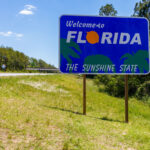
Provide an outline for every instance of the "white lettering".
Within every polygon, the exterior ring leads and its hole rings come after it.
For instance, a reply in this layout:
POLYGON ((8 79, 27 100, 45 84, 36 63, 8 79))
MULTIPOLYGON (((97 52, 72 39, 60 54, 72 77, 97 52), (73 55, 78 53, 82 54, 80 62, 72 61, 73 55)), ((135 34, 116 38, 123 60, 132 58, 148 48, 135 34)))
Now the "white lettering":
POLYGON ((111 40, 110 40, 112 37, 112 33, 108 32, 103 32, 101 43, 104 44, 106 40, 108 44, 112 44, 111 40))
POLYGON ((113 44, 117 44, 118 37, 118 33, 115 33, 114 37, 113 44))
MULTIPOLYGON (((101 37, 101 35, 99 35, 100 40, 100 44, 119 44, 123 45, 128 44, 132 45, 135 44, 141 45, 142 44, 141 42, 141 38, 139 33, 135 33, 134 36, 131 37, 129 33, 123 33, 123 32, 119 34, 118 32, 113 33, 109 32, 103 32, 101 37)), ((67 38, 66 42, 69 43, 70 43, 71 39, 77 39, 76 43, 81 43, 83 44, 87 42, 86 38, 85 40, 84 38, 86 37, 82 35, 85 34, 87 34, 82 31, 68 31, 67 38)), ((75 22, 73 26, 77 26, 77 24, 75 24, 75 22)), ((78 26, 82 26, 82 24, 78 24, 78 26)), ((78 23, 80 22, 76 22, 78 23)))
POLYGON ((75 38, 75 35, 71 35, 73 34, 77 34, 77 31, 68 31, 67 40, 67 41, 65 42, 70 43, 71 38, 75 38))
POLYGON ((127 33, 121 33, 120 37, 119 44, 127 44, 128 43, 130 39, 130 35, 127 33))
POLYGON ((141 45, 141 41, 140 34, 138 33, 136 33, 131 41, 130 45, 131 44, 138 43, 138 45, 141 45))
POLYGON ((81 37, 82 39, 82 32, 80 31, 78 35, 77 43, 86 43, 86 40, 82 40, 81 37))

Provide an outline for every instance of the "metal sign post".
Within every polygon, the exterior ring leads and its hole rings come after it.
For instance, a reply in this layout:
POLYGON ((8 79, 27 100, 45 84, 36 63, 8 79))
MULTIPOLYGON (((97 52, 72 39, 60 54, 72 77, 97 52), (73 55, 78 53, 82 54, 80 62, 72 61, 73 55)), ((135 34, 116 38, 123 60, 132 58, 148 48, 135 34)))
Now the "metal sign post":
POLYGON ((83 78, 83 115, 86 115, 86 75, 84 73, 83 78))
POLYGON ((128 118, 128 75, 125 75, 125 121, 127 124, 129 119, 128 118))

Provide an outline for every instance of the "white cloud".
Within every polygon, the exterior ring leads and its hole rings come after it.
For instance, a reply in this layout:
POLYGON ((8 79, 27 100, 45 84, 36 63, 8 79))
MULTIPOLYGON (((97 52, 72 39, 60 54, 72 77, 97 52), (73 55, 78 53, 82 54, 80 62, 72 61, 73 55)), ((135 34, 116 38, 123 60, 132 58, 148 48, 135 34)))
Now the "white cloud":
POLYGON ((25 5, 25 8, 29 10, 36 9, 36 7, 32 5, 25 5))
POLYGON ((25 10, 21 10, 19 13, 19 14, 26 15, 33 15, 33 11, 28 10, 24 9, 25 10))
POLYGON ((12 35, 13 33, 10 31, 6 32, 0 32, 0 35, 3 36, 8 37, 12 35))
POLYGON ((33 15, 34 14, 34 10, 36 10, 36 7, 32 5, 25 5, 23 10, 20 11, 19 14, 24 15, 33 15))
POLYGON ((10 31, 6 32, 0 32, 0 36, 9 37, 15 37, 19 38, 23 37, 23 34, 17 33, 10 31))

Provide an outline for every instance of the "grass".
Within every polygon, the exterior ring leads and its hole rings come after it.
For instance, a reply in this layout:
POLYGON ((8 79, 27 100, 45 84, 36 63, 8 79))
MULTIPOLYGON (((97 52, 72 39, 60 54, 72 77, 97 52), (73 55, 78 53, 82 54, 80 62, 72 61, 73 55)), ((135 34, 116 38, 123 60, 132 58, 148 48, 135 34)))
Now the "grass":
POLYGON ((82 79, 80 76, 68 75, 52 75, 48 76, 4 77, 0 78, 0 149, 28 150, 32 149, 37 150, 107 150, 150 150, 150 107, 147 105, 133 98, 129 99, 129 124, 124 123, 124 100, 119 98, 112 97, 102 92, 98 92, 98 88, 94 85, 92 80, 88 79, 87 82, 87 116, 82 116, 82 79))

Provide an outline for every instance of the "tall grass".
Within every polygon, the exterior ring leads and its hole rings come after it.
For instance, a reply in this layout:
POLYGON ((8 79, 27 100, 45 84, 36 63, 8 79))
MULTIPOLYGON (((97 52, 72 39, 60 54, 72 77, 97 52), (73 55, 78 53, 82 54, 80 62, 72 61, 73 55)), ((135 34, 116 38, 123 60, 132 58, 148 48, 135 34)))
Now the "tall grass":
POLYGON ((124 99, 116 98, 110 96, 103 92, 99 92, 97 87, 93 83, 91 79, 87 80, 87 116, 82 115, 82 76, 66 75, 52 75, 50 76, 46 76, 6 77, 0 78, 0 149, 17 149, 58 150, 97 150, 101 149, 108 150, 118 150, 122 149, 129 150, 146 150, 150 149, 150 110, 149 106, 133 98, 129 99, 129 124, 124 124, 124 99))

